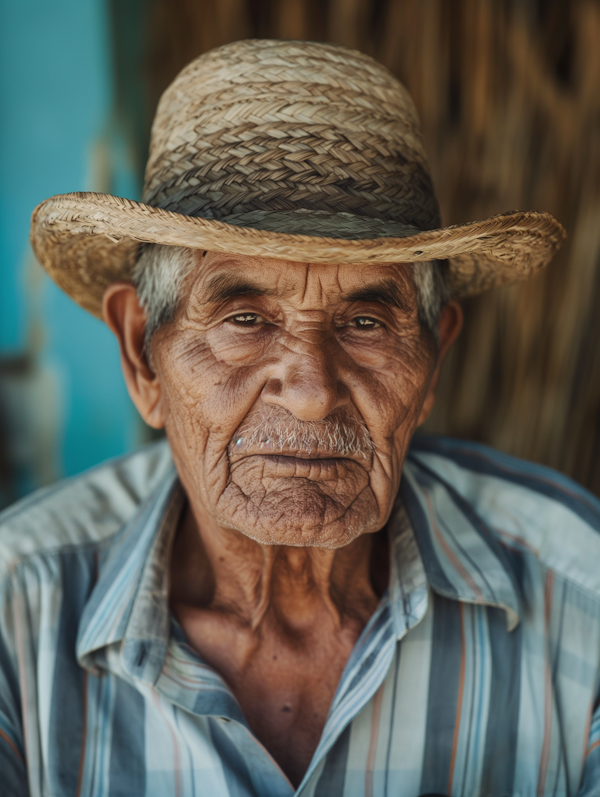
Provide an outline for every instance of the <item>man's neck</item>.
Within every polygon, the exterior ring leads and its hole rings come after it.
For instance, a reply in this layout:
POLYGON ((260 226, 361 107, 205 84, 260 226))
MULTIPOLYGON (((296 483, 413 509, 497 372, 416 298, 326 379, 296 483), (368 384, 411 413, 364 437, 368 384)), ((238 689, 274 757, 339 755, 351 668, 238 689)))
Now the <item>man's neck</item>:
POLYGON ((281 634, 307 634, 315 622, 322 624, 326 616, 330 629, 341 631, 348 625, 364 625, 372 613, 386 584, 387 566, 384 546, 379 538, 374 540, 372 535, 361 536, 345 547, 336 550, 262 545, 237 531, 223 528, 204 516, 197 522, 195 514, 188 505, 182 516, 173 547, 171 570, 171 599, 173 604, 218 612, 252 631, 258 631, 267 621, 275 622, 281 634))

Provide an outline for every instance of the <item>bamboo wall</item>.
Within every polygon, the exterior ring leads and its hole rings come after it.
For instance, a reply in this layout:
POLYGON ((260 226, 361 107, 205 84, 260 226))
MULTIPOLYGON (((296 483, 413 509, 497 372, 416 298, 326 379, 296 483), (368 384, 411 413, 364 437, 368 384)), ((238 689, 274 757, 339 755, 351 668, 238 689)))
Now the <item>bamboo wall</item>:
POLYGON ((447 363, 430 429, 489 443, 508 452, 559 468, 600 494, 600 343, 598 316, 600 289, 600 6, 599 0, 290 0, 150 0, 149 110, 180 68, 204 50, 237 38, 266 37, 330 40, 361 49, 386 64, 408 87, 420 112, 429 156, 445 223, 458 223, 513 209, 549 210, 559 218, 569 233, 568 245, 547 271, 530 282, 465 301, 466 328, 447 363))

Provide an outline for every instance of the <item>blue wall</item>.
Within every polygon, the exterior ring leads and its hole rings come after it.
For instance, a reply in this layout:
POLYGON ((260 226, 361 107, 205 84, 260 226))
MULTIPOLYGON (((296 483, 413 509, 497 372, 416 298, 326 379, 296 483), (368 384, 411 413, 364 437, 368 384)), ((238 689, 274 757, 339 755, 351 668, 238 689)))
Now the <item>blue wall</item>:
MULTIPOLYGON (((38 414, 50 413, 55 436, 55 477, 74 473, 135 446, 142 429, 121 377, 116 343, 107 328, 68 299, 47 277, 41 278, 28 245, 29 216, 36 204, 53 194, 81 190, 110 190, 136 199, 138 188, 126 143, 120 138, 113 112, 112 61, 107 9, 104 0, 0 0, 0 358, 29 352, 49 378, 37 381, 54 395, 36 395, 38 414)), ((35 486, 36 476, 24 480, 21 492, 35 486)))

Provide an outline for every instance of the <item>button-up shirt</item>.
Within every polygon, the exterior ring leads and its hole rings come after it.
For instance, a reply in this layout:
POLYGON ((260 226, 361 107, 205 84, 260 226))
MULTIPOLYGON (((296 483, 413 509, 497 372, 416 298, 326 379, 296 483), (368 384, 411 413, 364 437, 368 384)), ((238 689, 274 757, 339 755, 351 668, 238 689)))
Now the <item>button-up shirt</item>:
POLYGON ((522 797, 600 794, 600 710, 598 706, 600 651, 600 502, 566 477, 474 444, 424 436, 414 441, 404 467, 401 488, 389 525, 391 571, 389 587, 356 644, 343 673, 313 759, 296 791, 269 753, 254 736, 229 685, 192 648, 168 609, 168 562, 173 535, 185 499, 166 444, 160 444, 39 493, 5 512, 0 519, 0 794, 4 797, 287 797, 411 797, 432 792, 467 797, 522 797))

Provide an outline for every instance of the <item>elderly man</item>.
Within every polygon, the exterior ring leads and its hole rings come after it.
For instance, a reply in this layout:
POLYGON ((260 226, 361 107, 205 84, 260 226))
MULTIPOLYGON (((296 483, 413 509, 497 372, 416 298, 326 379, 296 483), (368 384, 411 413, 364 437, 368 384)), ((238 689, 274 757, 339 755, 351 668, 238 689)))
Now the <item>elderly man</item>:
POLYGON ((226 46, 195 60, 164 94, 155 121, 143 204, 104 195, 76 194, 51 198, 34 211, 31 239, 39 259, 54 279, 80 304, 105 320, 119 340, 123 372, 132 398, 146 423, 165 430, 168 440, 34 496, 4 513, 0 534, 0 779, 5 797, 171 796, 307 797, 452 795, 456 796, 600 795, 600 507, 595 498, 560 475, 472 444, 412 435, 431 410, 440 365, 462 322, 455 298, 528 276, 547 263, 564 238, 561 226, 546 213, 514 213, 453 228, 441 228, 413 106, 402 85, 370 58, 344 48, 303 42, 249 41, 226 46))

